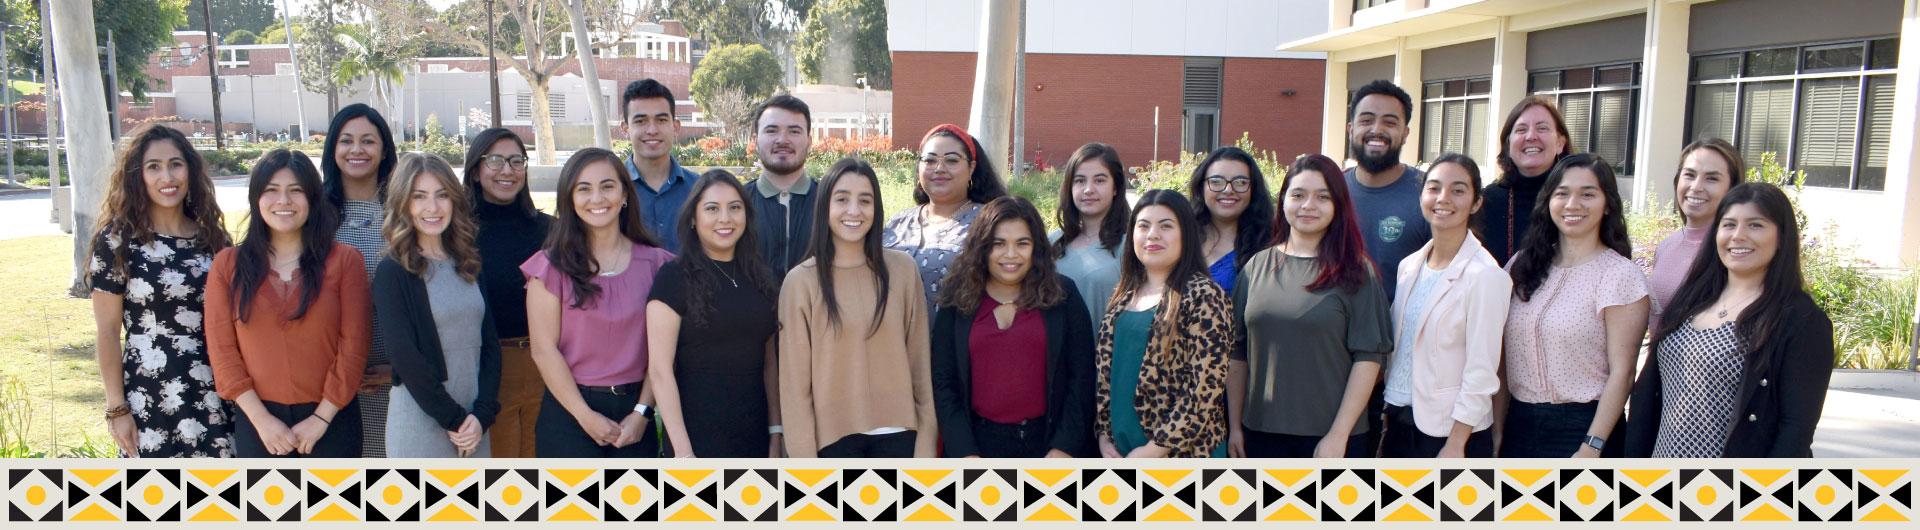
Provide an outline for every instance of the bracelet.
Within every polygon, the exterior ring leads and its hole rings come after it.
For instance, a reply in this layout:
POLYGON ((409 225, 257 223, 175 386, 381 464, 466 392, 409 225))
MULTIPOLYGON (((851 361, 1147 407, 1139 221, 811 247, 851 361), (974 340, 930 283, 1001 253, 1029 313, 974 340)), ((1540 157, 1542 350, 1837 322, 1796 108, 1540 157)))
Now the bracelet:
POLYGON ((322 420, 324 424, 331 425, 331 421, 328 419, 317 414, 313 414, 311 417, 322 420))
POLYGON ((772 425, 768 427, 768 431, 770 435, 777 434, 783 434, 783 425, 772 425))
POLYGON ((131 411, 129 405, 124 403, 113 407, 109 407, 105 412, 105 419, 109 421, 116 419, 119 417, 130 415, 131 411))

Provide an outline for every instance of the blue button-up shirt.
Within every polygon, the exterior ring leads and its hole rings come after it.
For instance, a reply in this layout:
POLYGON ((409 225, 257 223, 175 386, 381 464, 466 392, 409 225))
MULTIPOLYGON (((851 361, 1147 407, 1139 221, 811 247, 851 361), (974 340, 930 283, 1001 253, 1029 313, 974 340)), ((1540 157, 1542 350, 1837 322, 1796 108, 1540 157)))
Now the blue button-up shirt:
POLYGON ((670 159, 669 175, 657 191, 647 184, 631 157, 627 161, 627 168, 635 181, 641 216, 649 229, 661 242, 663 248, 676 254, 680 253, 677 227, 675 223, 680 208, 688 201, 692 186, 699 176, 678 164, 676 160, 670 159))

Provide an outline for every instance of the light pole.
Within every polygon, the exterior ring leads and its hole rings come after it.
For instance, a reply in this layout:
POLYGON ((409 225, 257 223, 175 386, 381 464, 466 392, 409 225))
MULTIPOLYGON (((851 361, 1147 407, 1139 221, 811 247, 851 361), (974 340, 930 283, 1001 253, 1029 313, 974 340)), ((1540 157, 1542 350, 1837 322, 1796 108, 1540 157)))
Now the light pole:
POLYGON ((6 171, 5 180, 8 185, 18 184, 15 175, 15 151, 14 146, 16 131, 14 121, 14 111, 11 96, 12 91, 10 66, 6 45, 6 35, 17 27, 7 22, 10 14, 6 12, 4 3, 0 3, 0 105, 4 105, 4 123, 6 131, 6 171))
POLYGON ((871 92, 871 88, 868 81, 867 76, 863 75, 856 78, 856 83, 862 90, 862 109, 860 125, 857 136, 862 139, 866 137, 870 117, 868 103, 868 96, 871 92))
POLYGON ((501 109, 497 59, 494 52, 495 36, 495 23, 493 13, 493 0, 488 0, 486 4, 487 8, 487 51, 489 68, 488 72, 491 100, 490 127, 495 128, 501 127, 501 109))
POLYGON ((289 51, 289 60, 291 64, 294 78, 292 84, 296 102, 299 137, 295 140, 303 142, 309 137, 305 119, 303 98, 304 88, 300 82, 299 75, 299 64, 295 48, 290 16, 290 7, 287 0, 282 0, 283 27, 286 31, 286 38, 289 51))

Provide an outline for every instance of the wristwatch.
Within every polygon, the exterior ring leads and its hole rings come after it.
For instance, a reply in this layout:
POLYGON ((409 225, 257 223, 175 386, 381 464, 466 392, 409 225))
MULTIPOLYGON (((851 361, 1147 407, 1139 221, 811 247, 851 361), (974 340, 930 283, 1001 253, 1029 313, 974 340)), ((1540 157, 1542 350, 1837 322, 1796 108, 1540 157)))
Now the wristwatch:
POLYGON ((1585 440, 1584 444, 1596 450, 1603 450, 1606 440, 1596 436, 1588 435, 1585 440))
POLYGON ((643 403, 637 403, 633 409, 634 412, 640 414, 644 416, 648 415, 650 407, 643 403))

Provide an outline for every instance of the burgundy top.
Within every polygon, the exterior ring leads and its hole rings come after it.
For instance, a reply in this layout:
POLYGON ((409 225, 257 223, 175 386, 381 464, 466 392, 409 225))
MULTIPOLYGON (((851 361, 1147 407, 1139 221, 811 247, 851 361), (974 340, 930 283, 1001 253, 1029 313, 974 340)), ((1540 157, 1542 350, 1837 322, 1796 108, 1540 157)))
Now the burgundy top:
POLYGON ((1001 304, 983 295, 980 307, 974 317, 969 337, 972 406, 976 414, 995 423, 1012 424, 1044 416, 1046 404, 1046 359, 1047 337, 1045 323, 1040 312, 1032 309, 1018 309, 1011 327, 1000 330, 993 313, 1001 304))
POLYGON ((551 264, 546 251, 536 252, 519 268, 527 278, 540 280, 547 291, 560 299, 562 309, 557 347, 578 385, 595 386, 612 386, 640 382, 645 379, 648 360, 646 340, 645 309, 656 272, 675 256, 660 248, 634 243, 628 268, 611 276, 597 276, 591 281, 602 288, 590 306, 574 308, 573 280, 551 264))

